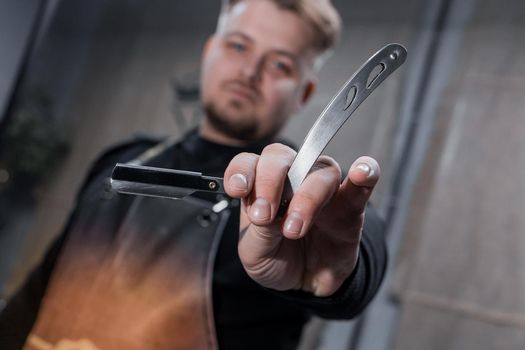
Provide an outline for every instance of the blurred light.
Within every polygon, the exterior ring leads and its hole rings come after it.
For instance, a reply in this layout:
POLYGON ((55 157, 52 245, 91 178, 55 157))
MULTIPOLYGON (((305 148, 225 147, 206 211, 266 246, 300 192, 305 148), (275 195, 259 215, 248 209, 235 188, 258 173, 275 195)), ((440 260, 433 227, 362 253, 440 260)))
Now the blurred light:
POLYGON ((4 184, 8 182, 10 177, 9 173, 8 171, 4 169, 0 169, 0 184, 4 184))

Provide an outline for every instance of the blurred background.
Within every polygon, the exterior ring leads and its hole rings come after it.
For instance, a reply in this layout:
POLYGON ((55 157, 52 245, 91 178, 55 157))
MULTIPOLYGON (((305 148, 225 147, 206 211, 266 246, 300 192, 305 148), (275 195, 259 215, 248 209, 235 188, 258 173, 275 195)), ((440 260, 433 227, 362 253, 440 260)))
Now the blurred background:
MULTIPOLYGON (((405 44, 409 53, 406 63, 365 102, 326 150, 346 168, 358 155, 369 154, 380 160, 383 176, 372 200, 386 219, 391 263, 386 280, 376 300, 359 319, 349 322, 328 322, 313 320, 303 338, 301 349, 521 349, 525 348, 525 194, 525 44, 525 3, 521 0, 335 0, 345 23, 343 36, 336 53, 320 73, 320 88, 306 110, 294 117, 283 134, 298 145, 331 96, 370 55, 389 42, 405 44)), ((51 240, 59 233, 73 203, 75 193, 92 161, 105 147, 138 134, 182 135, 199 122, 198 83, 200 54, 205 39, 214 30, 220 5, 219 0, 111 0, 70 1, 52 0, 0 0, 0 309, 42 256, 51 240)))

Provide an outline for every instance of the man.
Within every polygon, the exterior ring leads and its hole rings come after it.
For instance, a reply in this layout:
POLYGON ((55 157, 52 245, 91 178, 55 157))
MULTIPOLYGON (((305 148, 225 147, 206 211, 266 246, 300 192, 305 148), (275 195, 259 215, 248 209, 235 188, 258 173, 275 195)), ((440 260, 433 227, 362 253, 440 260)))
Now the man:
POLYGON ((79 194, 77 205, 62 235, 49 251, 44 261, 0 316, 0 345, 11 347, 70 349, 256 349, 292 349, 296 347, 303 326, 311 313, 330 318, 350 318, 358 314, 375 294, 384 274, 386 259, 380 221, 370 208, 363 230, 365 206, 379 175, 379 165, 372 158, 362 157, 355 161, 342 183, 340 167, 332 158, 322 156, 292 199, 283 218, 277 215, 287 171, 295 155, 294 149, 273 141, 287 119, 307 102, 315 89, 315 72, 324 53, 331 48, 339 30, 338 15, 327 0, 244 0, 227 3, 220 17, 217 31, 205 44, 202 63, 202 100, 205 116, 199 128, 177 143, 137 140, 109 150, 94 166, 79 194), (230 197, 228 210, 216 209, 217 198, 207 195, 176 201, 109 194, 103 191, 105 180, 116 162, 131 162, 198 171, 211 175, 224 175, 225 189, 230 197))

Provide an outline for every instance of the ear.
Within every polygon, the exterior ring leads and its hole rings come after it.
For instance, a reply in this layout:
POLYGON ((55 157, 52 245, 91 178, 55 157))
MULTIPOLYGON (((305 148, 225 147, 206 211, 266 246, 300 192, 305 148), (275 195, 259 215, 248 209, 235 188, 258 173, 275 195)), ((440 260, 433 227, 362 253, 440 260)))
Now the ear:
POLYGON ((310 99, 316 90, 317 85, 317 81, 313 79, 310 79, 305 85, 304 89, 303 90, 303 94, 300 103, 301 107, 305 105, 310 99))

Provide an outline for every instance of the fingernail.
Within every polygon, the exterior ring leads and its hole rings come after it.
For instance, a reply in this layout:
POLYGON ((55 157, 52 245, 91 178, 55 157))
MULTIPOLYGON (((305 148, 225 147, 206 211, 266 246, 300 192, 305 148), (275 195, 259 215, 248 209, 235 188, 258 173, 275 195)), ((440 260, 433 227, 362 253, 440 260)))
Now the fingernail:
POLYGON ((302 233, 301 232, 303 225, 303 220, 299 214, 295 212, 291 212, 293 213, 289 214, 285 222, 284 226, 284 230, 289 233, 298 236, 302 233))
POLYGON ((229 185, 234 189, 240 191, 247 192, 248 188, 248 182, 246 176, 242 174, 238 173, 233 175, 232 175, 229 180, 229 185))
POLYGON ((256 199, 256 200, 252 205, 250 211, 250 216, 254 219, 262 221, 270 219, 271 215, 271 208, 269 202, 265 199, 261 197, 260 197, 256 199))
POLYGON ((355 168, 359 170, 363 173, 367 175, 368 176, 372 175, 372 168, 366 163, 358 163, 355 168))

